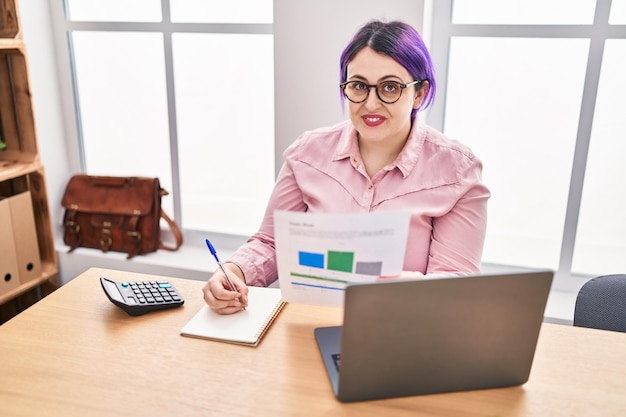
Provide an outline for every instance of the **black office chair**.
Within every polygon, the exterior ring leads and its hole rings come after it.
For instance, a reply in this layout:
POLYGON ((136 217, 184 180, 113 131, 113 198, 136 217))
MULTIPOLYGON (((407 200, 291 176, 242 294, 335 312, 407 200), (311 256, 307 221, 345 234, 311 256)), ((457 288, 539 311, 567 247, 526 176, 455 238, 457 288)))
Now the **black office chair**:
POLYGON ((626 332, 626 274, 615 274, 595 277, 584 284, 581 288, 576 299, 574 315, 574 326, 584 327, 623 332, 626 332))

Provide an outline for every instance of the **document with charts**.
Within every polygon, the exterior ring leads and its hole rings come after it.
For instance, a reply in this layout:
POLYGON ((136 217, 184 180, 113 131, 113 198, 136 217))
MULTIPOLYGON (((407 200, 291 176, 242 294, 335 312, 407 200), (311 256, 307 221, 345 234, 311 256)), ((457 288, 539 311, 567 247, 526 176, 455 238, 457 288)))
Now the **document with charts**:
POLYGON ((324 214, 280 211, 276 210, 275 215, 275 239, 280 287, 284 301, 317 305, 343 307, 344 291, 348 284, 373 282, 380 276, 397 276, 402 271, 411 213, 398 211, 359 213, 324 214))

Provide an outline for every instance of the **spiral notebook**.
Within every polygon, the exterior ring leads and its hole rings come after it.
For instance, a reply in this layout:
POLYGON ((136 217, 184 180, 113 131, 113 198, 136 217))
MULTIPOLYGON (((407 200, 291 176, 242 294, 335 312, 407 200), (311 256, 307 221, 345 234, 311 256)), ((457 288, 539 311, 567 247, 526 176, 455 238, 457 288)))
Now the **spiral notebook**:
POLYGON ((250 346, 257 346, 285 304, 282 298, 280 289, 276 288, 254 287, 250 286, 248 296, 249 303, 246 310, 230 315, 221 315, 213 311, 206 305, 181 329, 181 335, 250 346))

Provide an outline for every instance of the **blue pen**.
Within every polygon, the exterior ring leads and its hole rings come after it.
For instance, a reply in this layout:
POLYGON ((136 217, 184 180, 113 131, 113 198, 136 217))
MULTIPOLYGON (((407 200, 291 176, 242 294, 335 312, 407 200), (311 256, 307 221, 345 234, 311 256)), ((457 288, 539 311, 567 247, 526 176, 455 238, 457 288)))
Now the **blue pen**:
MULTIPOLYGON (((219 267, 225 276, 231 290, 237 292, 237 290, 220 260, 217 254, 215 249, 211 243, 209 239, 205 239, 207 245, 209 249, 209 250, 215 259, 219 267)), ((242 309, 246 310, 245 309, 245 308, 242 303, 242 309)))

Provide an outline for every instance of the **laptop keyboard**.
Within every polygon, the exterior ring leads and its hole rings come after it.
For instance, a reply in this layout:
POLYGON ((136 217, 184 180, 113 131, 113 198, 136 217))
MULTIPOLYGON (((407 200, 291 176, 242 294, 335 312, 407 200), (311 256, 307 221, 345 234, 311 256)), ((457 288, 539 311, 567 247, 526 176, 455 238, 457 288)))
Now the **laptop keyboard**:
POLYGON ((340 354, 331 354, 333 361, 338 372, 340 369, 340 362, 341 364, 340 354))

